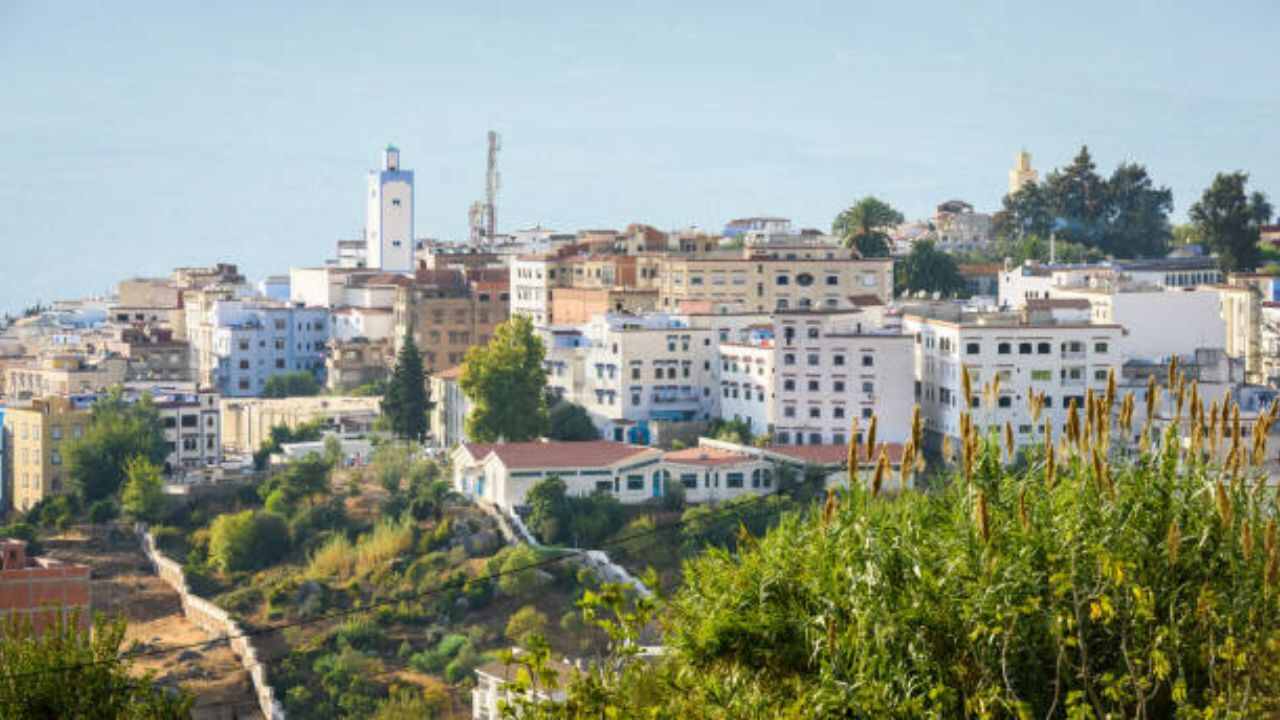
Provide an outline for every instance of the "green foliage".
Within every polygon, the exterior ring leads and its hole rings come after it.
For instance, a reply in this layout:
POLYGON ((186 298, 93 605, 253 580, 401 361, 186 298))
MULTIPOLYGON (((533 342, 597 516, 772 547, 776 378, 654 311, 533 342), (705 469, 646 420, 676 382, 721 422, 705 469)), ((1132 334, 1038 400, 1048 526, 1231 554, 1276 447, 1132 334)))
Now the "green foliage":
POLYGON ((128 659, 120 659, 125 631, 124 620, 107 621, 99 616, 91 633, 80 632, 77 616, 66 623, 59 621, 41 633, 32 633, 29 624, 12 618, 0 632, 0 716, 12 720, 43 720, 47 718, 124 718, 136 720, 176 720, 190 717, 192 698, 184 693, 172 693, 153 684, 150 677, 134 677, 128 659))
POLYGON ((751 430, 746 422, 738 419, 718 418, 712 420, 706 433, 714 439, 745 445, 751 444, 753 437, 751 430))
POLYGON ((278 494, 281 507, 292 507, 315 496, 329 491, 331 467, 324 459, 313 454, 309 454, 291 461, 272 473, 258 485, 258 495, 265 500, 278 494))
POLYGON ((263 389, 262 396, 268 398, 281 398, 305 396, 313 396, 319 394, 321 387, 314 374, 308 371, 293 371, 271 375, 267 380, 263 389))
POLYGON ((269 437, 253 455, 254 468, 260 471, 265 469, 271 455, 280 451, 283 444, 314 441, 320 439, 323 433, 323 427, 320 421, 302 424, 295 428, 291 428, 285 425, 274 426, 270 429, 269 437))
POLYGON ((537 568, 529 567, 543 560, 538 552, 526 544, 505 549, 497 558, 501 561, 499 568, 503 574, 498 579, 498 587, 505 595, 521 598, 528 597, 536 590, 547 582, 546 573, 537 568))
POLYGON ((54 527, 61 529, 67 528, 79 513, 81 508, 80 500, 78 495, 57 495, 50 497, 46 497, 30 508, 27 512, 26 517, 30 521, 44 527, 54 527))
POLYGON ((928 293, 940 293, 943 297, 958 295, 965 290, 966 284, 952 255, 937 249, 931 241, 922 240, 915 243, 906 258, 896 266, 899 292, 914 293, 922 291, 928 293))
POLYGON ((832 229, 833 234, 844 239, 846 246, 856 248, 863 257, 885 257, 889 255, 888 230, 904 221, 903 215, 887 203, 872 196, 868 196, 861 199, 838 215, 833 222, 832 229))
POLYGON ((233 572, 256 569, 274 564, 287 553, 289 546, 289 533, 285 521, 277 515, 260 511, 246 510, 239 513, 219 515, 214 521, 210 529, 209 554, 210 564, 224 572, 233 572))
POLYGON ((568 402, 562 402, 551 409, 549 416, 550 426, 549 437, 554 440, 567 441, 583 441, 598 440, 601 435, 586 410, 580 405, 568 402))
POLYGON ((379 703, 371 720, 430 720, 439 716, 442 705, 440 698, 431 698, 422 690, 414 688, 399 688, 390 693, 389 697, 379 703))
POLYGON ((90 523, 99 524, 105 523, 115 519, 119 514, 119 508, 114 501, 107 499, 102 499, 91 504, 88 510, 87 518, 90 523))
POLYGON ((386 564, 412 549, 414 542, 415 525, 407 519, 401 521, 385 519, 375 525, 372 531, 363 535, 353 544, 343 535, 336 535, 313 554, 307 573, 308 577, 344 580, 355 577, 357 573, 368 572, 386 564))
POLYGON ((1254 270, 1257 266, 1260 258, 1259 240, 1261 225, 1270 222, 1273 210, 1265 195, 1259 192, 1247 193, 1248 174, 1241 172, 1218 174, 1211 185, 1189 211, 1189 217, 1209 248, 1218 254, 1221 267, 1226 271, 1254 270))
POLYGON ((507 638, 519 645, 525 644, 531 634, 544 635, 549 623, 548 617, 530 604, 522 607, 510 616, 505 628, 505 634, 507 638))
POLYGON ((1087 147, 1082 148, 1069 166, 1051 171, 1043 183, 1026 185, 1004 199, 1004 209, 997 221, 997 232, 1002 240, 1010 241, 1032 236, 1045 239, 1055 232, 1060 251, 1076 246, 1094 249, 1100 254, 1118 257, 1142 257, 1161 256, 1167 251, 1172 235, 1168 217, 1174 203, 1168 187, 1156 187, 1143 165, 1122 162, 1107 180, 1099 176, 1087 147))
POLYGON ((464 634, 448 634, 440 640, 434 648, 414 654, 410 657, 409 664, 413 669, 425 674, 440 674, 459 654, 472 652, 470 641, 464 634))
POLYGON ((0 525, 0 537, 7 538, 20 539, 27 542, 27 555, 39 555, 43 553, 43 547, 39 541, 37 529, 31 524, 27 522, 15 522, 5 525, 0 525))
POLYGON ((420 441, 426 436, 428 402, 425 373, 419 351, 410 332, 406 331, 397 356, 397 361, 391 377, 387 382, 382 404, 383 415, 389 420, 391 431, 399 438, 420 441))
POLYGON ((510 442, 531 440, 543 436, 550 426, 545 396, 546 372, 543 366, 546 351, 541 341, 534 333, 531 320, 524 316, 516 316, 498 326, 488 345, 471 347, 467 353, 460 382, 461 388, 473 407, 466 420, 467 435, 475 442, 494 442, 502 439, 510 442))
POLYGON ((135 519, 147 522, 156 522, 165 506, 164 486, 159 467, 143 456, 135 456, 126 463, 125 471, 127 477, 121 497, 121 507, 126 514, 135 519))
POLYGON ((597 544, 616 531, 622 522, 624 510, 620 502, 610 494, 598 493, 584 497, 567 495, 567 486, 559 476, 551 475, 535 483, 526 494, 526 502, 530 508, 527 526, 544 544, 571 544, 578 547, 590 547, 597 544))
POLYGON ((68 441, 65 453, 71 487, 86 501, 90 503, 113 495, 118 491, 126 473, 126 464, 131 458, 140 456, 158 465, 163 464, 168 454, 158 414, 148 395, 144 395, 136 402, 127 402, 116 388, 93 405, 89 423, 82 437, 68 441))

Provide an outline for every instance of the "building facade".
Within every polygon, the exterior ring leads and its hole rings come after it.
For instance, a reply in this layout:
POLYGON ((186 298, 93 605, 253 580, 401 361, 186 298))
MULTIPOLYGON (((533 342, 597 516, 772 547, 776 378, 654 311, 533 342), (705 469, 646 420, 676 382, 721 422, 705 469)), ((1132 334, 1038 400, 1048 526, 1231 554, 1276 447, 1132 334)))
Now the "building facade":
POLYGON ((7 407, 4 414, 4 427, 12 492, 12 508, 24 512, 46 497, 62 494, 68 491, 66 464, 64 454, 67 442, 82 437, 88 424, 92 398, 51 396, 32 400, 28 405, 7 407))
POLYGON ((367 261, 370 268, 406 273, 414 271, 414 171, 400 169, 400 151, 390 144, 384 151, 382 169, 369 172, 365 238, 367 250, 367 261))
POLYGON ((312 373, 322 384, 324 380, 326 345, 330 337, 331 321, 329 310, 272 303, 216 300, 198 328, 189 329, 196 368, 197 383, 202 387, 216 388, 223 396, 249 397, 261 394, 272 375, 303 371, 312 373))
POLYGON ((507 281, 471 280, 457 270, 419 272, 415 285, 400 288, 397 293, 394 312, 396 350, 406 333, 411 331, 415 343, 422 354, 424 367, 429 373, 461 364, 468 349, 475 345, 487 343, 498 325, 507 320, 510 300, 507 281))
POLYGON ((30 623, 32 631, 38 635, 62 622, 67 623, 75 621, 81 631, 88 632, 92 624, 91 601, 90 566, 64 562, 51 558, 29 556, 26 541, 10 538, 0 538, 0 623, 8 624, 15 617, 30 623))

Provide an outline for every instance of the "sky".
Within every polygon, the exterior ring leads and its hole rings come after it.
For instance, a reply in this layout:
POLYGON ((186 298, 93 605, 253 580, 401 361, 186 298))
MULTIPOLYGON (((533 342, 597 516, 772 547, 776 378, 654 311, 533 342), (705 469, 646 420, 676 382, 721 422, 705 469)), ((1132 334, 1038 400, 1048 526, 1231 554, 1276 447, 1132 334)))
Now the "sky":
POLYGON ((861 196, 874 193, 912 217, 925 217, 941 201, 961 197, 984 211, 998 208, 1016 151, 1026 148, 1040 172, 1065 164, 1086 143, 1104 174, 1123 161, 1138 161, 1174 193, 1178 220, 1219 171, 1247 170, 1251 186, 1280 201, 1280 107, 1274 50, 1280 7, 1274 0, 1033 3, 997 0, 931 2, 484 2, 93 3, 0 1, 0 310, 108 291, 123 277, 167 274, 173 266, 236 262, 252 279, 325 260, 339 238, 359 237, 363 226, 365 179, 388 142, 400 146, 403 166, 416 171, 416 234, 450 240, 466 238, 468 205, 483 194, 486 131, 501 132, 499 229, 623 227, 629 223, 717 229, 732 217, 781 214, 802 227, 828 227, 835 214, 861 196))

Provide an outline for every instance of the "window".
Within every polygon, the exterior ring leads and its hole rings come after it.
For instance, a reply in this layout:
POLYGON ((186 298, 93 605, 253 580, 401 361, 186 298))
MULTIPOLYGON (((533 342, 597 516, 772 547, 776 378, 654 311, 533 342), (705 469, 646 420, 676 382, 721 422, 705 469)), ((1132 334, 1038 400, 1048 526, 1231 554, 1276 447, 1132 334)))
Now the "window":
POLYGON ((775 284, 781 286, 789 285, 789 276, 785 275, 778 275, 775 279, 775 284))
POLYGON ((1007 342, 1002 342, 998 344, 997 350, 998 354, 1006 355, 1011 353, 1011 344, 1007 342))
POLYGON ((58 450, 51 451, 50 460, 51 464, 56 465, 61 465, 62 461, 61 455, 58 450))
POLYGON ((250 368, 250 361, 242 359, 238 362, 239 369, 246 370, 250 368))
POLYGON ((981 350, 980 344, 975 342, 970 342, 966 344, 966 354, 972 355, 979 354, 981 350))
POLYGON ((194 428, 198 427, 198 416, 193 414, 191 415, 184 415, 181 419, 181 426, 184 428, 194 428))
POLYGON ((638 365, 631 368, 631 378, 634 380, 641 380, 641 369, 638 365))
POLYGON ((789 405, 784 407, 784 417, 790 418, 794 418, 796 409, 795 406, 789 405))
POLYGON ((742 488, 744 484, 744 474, 740 472, 732 472, 726 474, 726 487, 731 488, 742 488))
POLYGON ((870 367, 874 366, 874 360, 873 356, 869 355, 862 355, 862 367, 870 367))
POLYGON ((1010 408, 1012 405, 1012 397, 1008 395, 1001 395, 998 399, 998 406, 1001 408, 1010 408))
POLYGON ((793 353, 786 353, 784 356, 784 365, 792 366, 796 364, 796 355, 793 353))
POLYGON ((794 379, 785 379, 783 383, 783 387, 784 391, 794 391, 796 386, 794 379))
POLYGON ((864 381, 862 384, 862 392, 867 393, 874 393, 874 383, 870 381, 864 381))
POLYGON ((1027 342, 1019 343, 1019 354, 1026 355, 1032 353, 1032 343, 1027 342))
POLYGON ((870 419, 873 414, 873 409, 869 407, 864 407, 861 411, 861 415, 863 419, 870 419))
POLYGON ((1108 381, 1108 371, 1105 369, 1096 369, 1094 373, 1094 379, 1098 381, 1108 381))
POLYGON ((1051 343, 1047 342, 1041 342, 1037 344, 1037 354, 1051 354, 1051 343))
POLYGON ((812 445, 822 445, 822 437, 820 433, 810 433, 809 438, 809 443, 812 445))
POLYGON ((827 275, 825 279, 828 286, 839 286, 839 275, 827 275))
POLYGON ((816 392, 820 391, 820 380, 812 379, 808 381, 808 390, 812 392, 816 392))
POLYGON ((627 476, 626 483, 627 490, 644 490, 644 475, 632 474, 627 476))
POLYGON ((839 367, 844 366, 845 362, 845 356, 842 354, 837 354, 833 356, 833 365, 839 367))
POLYGON ((813 275, 806 273, 801 273, 796 276, 796 284, 803 287, 808 287, 812 285, 814 281, 813 275))
POLYGON ((1045 370, 1032 370, 1030 374, 1032 382, 1033 381, 1047 382, 1052 380, 1052 374, 1051 370, 1045 370))
POLYGON ((807 339, 819 339, 819 329, 816 327, 807 327, 807 339))
POLYGON ((284 369, 286 366, 284 358, 277 358, 275 361, 275 367, 278 369, 284 369))
POLYGON ((596 481, 595 486, 596 492, 611 492, 613 489, 613 485, 612 481, 606 480, 602 480, 600 481, 596 481))
POLYGON ((807 364, 810 366, 816 366, 820 365, 820 358, 819 354, 811 353, 807 355, 807 364))
POLYGON ((821 419, 821 406, 809 406, 809 418, 814 419, 821 419))
MULTIPOLYGON (((844 406, 837 405, 833 407, 832 414, 833 418, 839 419, 843 419, 845 416, 845 410, 844 406)), ((832 441, 838 444, 843 442, 843 440, 837 441, 834 440, 832 441)))
POLYGON ((1104 354, 1109 351, 1109 347, 1107 342, 1096 342, 1094 345, 1094 352, 1104 354))
POLYGON ((682 485, 687 489, 696 489, 697 487, 698 477, 696 473, 684 473, 686 474, 681 474, 680 479, 682 485))
POLYGON ((833 382, 833 392, 841 393, 845 391, 845 382, 842 380, 837 380, 833 382))

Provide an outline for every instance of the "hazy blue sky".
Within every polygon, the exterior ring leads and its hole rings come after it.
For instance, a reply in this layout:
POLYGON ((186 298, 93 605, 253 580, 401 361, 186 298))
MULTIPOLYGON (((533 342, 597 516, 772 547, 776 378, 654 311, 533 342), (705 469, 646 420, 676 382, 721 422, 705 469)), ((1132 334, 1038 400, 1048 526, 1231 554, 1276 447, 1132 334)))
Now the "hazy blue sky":
POLYGON ((1254 185, 1280 200, 1280 103, 1275 36, 1280 10, 1275 0, 1224 2, 787 2, 759 8, 740 2, 357 3, 203 3, 89 3, 1 1, 0 13, 0 307, 105 290, 122 276, 164 273, 174 265, 235 261, 255 277, 328 258, 337 237, 358 235, 363 221, 363 178, 389 140, 401 146, 404 165, 416 171, 418 235, 464 238, 467 207, 482 191, 485 131, 493 127, 504 135, 500 227, 620 227, 630 222, 717 227, 733 215, 782 214, 805 226, 825 226, 851 198, 875 192, 913 217, 954 196, 992 210, 1002 197, 1014 152, 1026 146, 1040 170, 1063 164, 1086 142, 1106 173, 1123 159, 1145 162, 1157 180, 1173 187, 1179 217, 1219 169, 1251 171, 1254 185))

